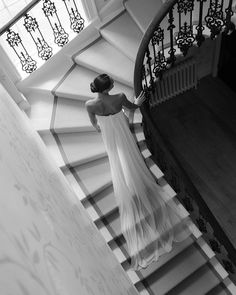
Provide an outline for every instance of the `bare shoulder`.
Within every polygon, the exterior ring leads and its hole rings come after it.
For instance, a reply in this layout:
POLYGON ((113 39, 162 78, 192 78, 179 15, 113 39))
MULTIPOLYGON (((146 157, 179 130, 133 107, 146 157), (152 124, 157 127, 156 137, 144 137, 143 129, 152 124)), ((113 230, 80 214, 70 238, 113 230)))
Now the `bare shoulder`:
POLYGON ((120 93, 113 95, 114 99, 119 100, 121 103, 126 97, 127 96, 123 93, 120 93))
POLYGON ((92 100, 89 100, 85 102, 85 107, 86 105, 87 110, 91 110, 96 106, 96 102, 95 99, 90 99, 92 100))

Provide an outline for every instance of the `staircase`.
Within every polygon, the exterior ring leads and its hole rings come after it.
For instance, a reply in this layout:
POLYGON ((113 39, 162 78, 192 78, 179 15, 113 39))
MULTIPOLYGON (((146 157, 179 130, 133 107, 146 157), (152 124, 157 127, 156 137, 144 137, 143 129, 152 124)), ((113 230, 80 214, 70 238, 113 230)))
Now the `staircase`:
MULTIPOLYGON (((49 152, 84 206, 93 221, 140 294, 174 294, 199 295, 203 294, 216 295, 236 294, 236 288, 229 278, 228 274, 215 257, 214 253, 204 240, 201 233, 195 225, 189 219, 189 226, 193 234, 183 243, 175 244, 172 252, 161 256, 158 262, 153 263, 146 269, 135 272, 129 268, 129 258, 125 241, 121 233, 118 208, 115 202, 108 159, 100 134, 92 127, 84 106, 85 101, 93 97, 89 87, 91 81, 100 73, 108 73, 115 81, 115 86, 111 93, 124 92, 132 101, 133 93, 133 82, 134 62, 141 39, 148 25, 162 4, 161 0, 146 0, 144 5, 144 0, 129 0, 124 3, 124 10, 115 18, 99 30, 99 34, 97 39, 72 57, 73 65, 58 79, 55 72, 54 87, 48 87, 47 83, 38 84, 25 94, 32 108, 26 113, 48 148, 49 152)), ((162 172, 154 163, 147 147, 142 129, 142 115, 137 111, 133 114, 129 114, 132 129, 138 145, 147 165, 160 185, 169 193, 188 219, 188 213, 176 198, 176 194, 167 182, 162 172)))

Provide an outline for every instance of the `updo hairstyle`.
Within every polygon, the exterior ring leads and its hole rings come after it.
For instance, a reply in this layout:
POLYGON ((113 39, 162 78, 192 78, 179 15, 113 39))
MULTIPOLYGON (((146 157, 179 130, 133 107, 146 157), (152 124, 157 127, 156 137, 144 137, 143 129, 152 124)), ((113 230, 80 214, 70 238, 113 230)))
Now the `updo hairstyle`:
POLYGON ((91 92, 95 93, 98 92, 102 92, 107 89, 111 86, 111 81, 110 77, 106 74, 102 74, 98 76, 94 79, 94 81, 90 84, 90 88, 91 92))

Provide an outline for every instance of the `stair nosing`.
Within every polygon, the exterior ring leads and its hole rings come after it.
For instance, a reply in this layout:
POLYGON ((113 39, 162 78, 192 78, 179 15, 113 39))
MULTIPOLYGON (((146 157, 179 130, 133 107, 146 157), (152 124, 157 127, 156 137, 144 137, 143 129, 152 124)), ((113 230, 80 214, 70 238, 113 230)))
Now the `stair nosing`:
POLYGON ((63 171, 65 169, 75 168, 77 166, 85 164, 98 159, 106 157, 107 153, 105 151, 101 153, 96 155, 90 156, 87 157, 80 160, 72 161, 71 161, 68 163, 60 166, 59 168, 63 171))

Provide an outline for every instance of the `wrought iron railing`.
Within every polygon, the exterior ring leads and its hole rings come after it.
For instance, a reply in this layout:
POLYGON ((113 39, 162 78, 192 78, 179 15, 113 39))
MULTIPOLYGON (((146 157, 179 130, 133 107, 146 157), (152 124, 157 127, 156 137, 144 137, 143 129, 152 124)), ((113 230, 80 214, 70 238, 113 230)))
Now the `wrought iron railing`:
MULTIPOLYGON (((38 57, 46 62, 53 54, 53 47, 49 45, 48 39, 52 40, 52 37, 56 46, 62 47, 69 42, 69 32, 65 30, 64 25, 60 19, 60 12, 57 8, 59 1, 43 0, 33 0, 0 30, 0 34, 1 38, 5 38, 5 40, 14 51, 20 62, 23 71, 27 73, 31 73, 37 69, 37 60, 33 58, 30 52, 36 48, 38 57), (17 24, 22 26, 32 41, 30 44, 25 44, 20 35, 14 27, 17 24), (42 17, 44 21, 48 22, 48 30, 45 37, 40 27, 40 23, 38 18, 42 17), (31 12, 36 6, 40 6, 41 15, 39 16, 37 11, 37 17, 32 17, 31 12)), ((83 30, 85 21, 82 17, 79 11, 75 0, 60 0, 64 5, 65 10, 62 15, 66 14, 70 24, 70 29, 72 32, 79 33, 83 30)))
MULTIPOLYGON (((150 96, 157 95, 155 85, 162 76, 165 71, 174 66, 179 56, 186 56, 190 48, 194 46, 201 46, 207 36, 213 39, 223 31, 227 33, 229 29, 229 25, 233 14, 232 5, 233 0, 170 0, 165 2, 148 28, 141 42, 139 50, 136 59, 134 75, 134 84, 136 93, 140 93, 143 88, 150 96)), ((158 96, 154 99, 158 100, 158 96)))
POLYGON ((185 206, 193 220, 199 228, 222 264, 229 273, 234 282, 236 282, 236 251, 231 242, 206 204, 191 180, 185 172, 170 146, 166 141, 151 118, 150 107, 149 102, 155 96, 158 101, 158 84, 161 80, 163 73, 175 65, 177 61, 187 54, 189 49, 193 46, 200 46, 207 37, 213 39, 221 32, 228 33, 230 21, 233 14, 232 9, 232 1, 216 0, 170 0, 165 2, 148 28, 141 42, 139 50, 136 59, 134 75, 134 82, 135 94, 138 95, 141 90, 145 90, 148 99, 141 107, 143 118, 144 131, 147 144, 152 153, 157 164, 162 170, 167 180, 176 192, 181 203, 185 206), (209 31, 205 35, 204 31, 209 31))

